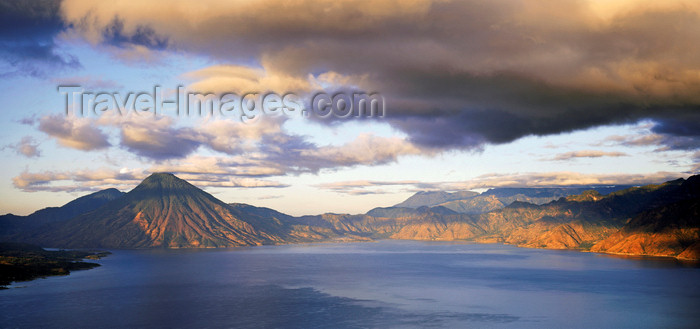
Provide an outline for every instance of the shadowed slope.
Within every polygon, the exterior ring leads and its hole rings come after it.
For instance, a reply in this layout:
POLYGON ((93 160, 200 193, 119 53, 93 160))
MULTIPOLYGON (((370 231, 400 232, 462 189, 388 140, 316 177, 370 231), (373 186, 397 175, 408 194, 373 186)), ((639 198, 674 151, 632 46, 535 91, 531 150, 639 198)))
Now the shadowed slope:
POLYGON ((7 241, 13 240, 13 235, 23 231, 34 230, 49 224, 64 221, 84 213, 94 210, 107 203, 121 197, 126 194, 114 188, 110 188, 86 195, 78 198, 60 207, 48 207, 37 211, 27 216, 18 216, 11 214, 0 216, 0 236, 7 241))
POLYGON ((640 213, 624 225, 622 229, 592 247, 590 251, 627 254, 644 255, 671 256, 686 259, 700 259, 700 177, 694 176, 685 181, 680 188, 681 195, 686 195, 691 198, 661 206, 640 213))

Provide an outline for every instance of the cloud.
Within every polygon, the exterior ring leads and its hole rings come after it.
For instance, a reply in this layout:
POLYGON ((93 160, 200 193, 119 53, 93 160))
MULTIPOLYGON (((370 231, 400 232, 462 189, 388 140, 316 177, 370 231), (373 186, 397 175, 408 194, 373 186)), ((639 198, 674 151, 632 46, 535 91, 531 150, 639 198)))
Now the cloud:
POLYGON ((229 155, 228 160, 219 160, 218 163, 231 163, 251 173, 257 173, 261 175, 273 175, 303 173, 316 173, 322 169, 334 169, 362 165, 373 166, 397 161, 400 156, 431 153, 422 150, 404 139, 396 137, 381 137, 366 133, 358 135, 353 141, 340 145, 318 145, 307 141, 305 137, 287 133, 279 126, 262 121, 256 129, 245 124, 235 123, 218 123, 216 127, 204 125, 200 131, 211 133, 227 126, 234 126, 241 125, 240 130, 232 129, 225 129, 233 134, 207 135, 204 144, 212 149, 229 155))
POLYGON ((355 180, 353 181, 345 181, 328 183, 324 183, 315 185, 315 186, 323 189, 334 190, 343 190, 355 188, 361 188, 375 186, 388 186, 407 185, 411 185, 422 184, 421 182, 412 180, 406 181, 383 181, 361 180, 355 180))
POLYGON ((700 151, 693 153, 693 159, 694 163, 691 168, 687 173, 694 175, 700 174, 700 151))
POLYGON ((389 193, 385 190, 381 187, 403 187, 411 190, 424 189, 438 189, 442 186, 438 183, 426 183, 412 180, 402 181, 384 181, 362 180, 356 180, 352 181, 344 181, 318 184, 313 186, 321 189, 328 190, 339 193, 354 195, 384 194, 389 193))
POLYGON ((201 145, 200 134, 193 129, 188 127, 178 128, 172 128, 173 119, 168 117, 160 117, 141 120, 127 120, 122 122, 120 126, 121 136, 121 146, 138 155, 158 160, 184 157, 193 152, 201 145))
POLYGON ((281 195, 265 195, 263 196, 258 197, 255 199, 261 200, 278 199, 284 197, 281 195))
POLYGON ((18 143, 5 146, 8 148, 15 149, 16 153, 30 158, 34 157, 38 157, 42 154, 38 148, 39 144, 35 139, 30 136, 25 136, 18 143))
POLYGON ((658 134, 648 133, 650 134, 634 135, 628 135, 624 136, 616 135, 610 136, 605 140, 627 146, 657 146, 656 151, 685 150, 691 150, 700 149, 700 139, 687 136, 678 136, 662 134, 658 134))
POLYGON ((31 115, 31 116, 20 119, 17 122, 24 125, 33 126, 38 120, 36 116, 37 115, 31 115))
POLYGON ((201 175, 205 174, 223 176, 261 177, 280 176, 285 174, 285 168, 278 164, 245 156, 212 156, 192 155, 187 158, 162 162, 153 165, 150 170, 154 172, 166 172, 197 175, 201 175))
POLYGON ((51 187, 45 186, 53 181, 58 180, 63 180, 68 179, 68 176, 51 172, 33 173, 24 172, 17 176, 12 179, 14 186, 26 192, 29 192, 39 190, 43 187, 50 191, 58 191, 55 187, 51 187))
POLYGON ((352 195, 362 195, 385 194, 391 193, 386 189, 388 188, 394 189, 398 188, 406 192, 414 192, 428 190, 439 190, 446 186, 442 183, 438 183, 411 181, 339 181, 341 182, 326 183, 314 185, 313 186, 321 189, 343 194, 352 195))
POLYGON ((134 170, 120 170, 99 169, 95 170, 59 171, 48 171, 32 173, 26 171, 17 176, 12 179, 14 187, 26 192, 46 191, 57 192, 68 192, 91 191, 114 187, 119 188, 134 186, 147 176, 144 171, 134 170))
MULTIPOLYGON (((102 129, 117 130, 120 139, 119 146, 128 151, 153 163, 147 172, 171 172, 200 186, 235 187, 286 187, 286 184, 260 178, 308 173, 317 173, 321 170, 333 170, 356 166, 373 166, 397 161, 402 156, 437 153, 433 150, 424 150, 403 138, 378 136, 368 133, 361 133, 355 139, 340 145, 319 145, 308 141, 308 137, 289 133, 283 127, 286 117, 267 117, 248 123, 231 120, 204 120, 193 126, 177 126, 175 119, 168 117, 140 116, 131 114, 126 116, 106 115, 96 120, 59 116, 44 116, 39 119, 39 129, 57 140, 59 144, 82 150, 95 150, 109 147, 108 136, 102 129), (199 149, 205 149, 216 154, 207 156, 195 153, 199 149)), ((119 182, 113 181, 114 171, 102 172, 78 172, 44 173, 40 176, 32 176, 27 172, 15 178, 15 186, 24 190, 73 190, 95 188, 86 181, 119 182), (48 181, 73 181, 69 186, 48 184, 48 181), (48 176, 47 181, 37 178, 48 176)), ((139 178, 144 175, 132 175, 139 178)))
POLYGON ((60 4, 58 0, 38 1, 20 1, 2 0, 0 4, 0 60, 8 66, 0 66, 0 76, 16 75, 14 74, 42 77, 48 73, 68 68, 73 69, 82 66, 75 56, 64 53, 56 43, 55 39, 60 32, 66 29, 66 25, 60 17, 60 4))
POLYGON ((96 125, 115 127, 119 130, 121 147, 139 156, 154 160, 182 159, 192 154, 201 147, 205 147, 215 151, 231 155, 237 155, 259 151, 265 141, 287 137, 281 128, 285 118, 265 118, 248 123, 232 120, 202 120, 192 126, 178 126, 175 118, 166 116, 138 115, 131 114, 125 116, 115 115, 105 115, 95 122, 96 125))
MULTIPOLYGON (((128 190, 136 186, 151 173, 156 172, 152 170, 132 169, 123 168, 118 170, 103 168, 94 170, 58 171, 48 171, 32 173, 26 171, 12 179, 14 186, 22 191, 29 192, 43 191, 60 192, 94 191, 109 188, 118 188, 124 190, 128 190)), ((182 174, 175 172, 179 177, 188 181, 199 188, 213 187, 234 188, 283 188, 289 186, 279 182, 248 177, 233 177, 229 175, 223 175, 199 173, 182 174)))
POLYGON ((70 117, 59 115, 48 115, 40 118, 38 129, 57 140, 60 145, 67 147, 85 151, 103 149, 110 146, 107 135, 93 125, 93 121, 89 119, 83 118, 70 117))
POLYGON ((682 120, 678 118, 667 118, 651 122, 641 122, 638 126, 634 128, 635 133, 627 135, 616 135, 608 136, 601 144, 609 143, 633 147, 644 146, 652 146, 656 147, 656 151, 672 151, 676 150, 689 151, 700 149, 700 126, 691 118, 686 118, 682 120))
POLYGON ((229 85, 241 89, 247 84, 272 88, 305 88, 313 85, 313 76, 364 77, 334 82, 355 84, 369 92, 380 92, 387 99, 387 122, 408 135, 410 143, 427 148, 477 149, 486 143, 506 143, 525 136, 554 134, 610 124, 631 123, 646 119, 657 121, 664 134, 697 140, 692 122, 700 122, 700 58, 694 55, 700 52, 700 4, 688 1, 627 1, 608 4, 604 1, 477 1, 377 1, 369 5, 358 0, 285 2, 269 0, 231 4, 214 1, 191 3, 186 1, 126 2, 99 3, 80 0, 65 0, 60 8, 64 19, 87 41, 124 48, 135 47, 199 54, 231 64, 208 67, 191 76, 200 80, 192 84, 207 90, 229 85), (683 118, 670 123, 666 118, 683 118))
POLYGON ((448 189, 474 189, 500 187, 549 187, 572 186, 609 185, 640 185, 655 184, 679 178, 687 175, 679 173, 667 172, 659 172, 647 174, 627 174, 623 173, 609 174, 587 174, 572 172, 547 172, 541 173, 488 174, 481 175, 472 180, 461 182, 456 182, 445 184, 448 189))
POLYGON ((559 161, 566 160, 570 160, 576 158, 588 158, 611 157, 616 157, 629 156, 625 153, 621 152, 610 152, 595 150, 583 150, 581 151, 576 151, 559 154, 552 159, 559 161))
POLYGON ((369 181, 365 180, 332 182, 315 185, 315 187, 340 193, 355 195, 363 194, 386 193, 382 189, 377 190, 376 187, 402 187, 407 191, 441 190, 447 191, 471 190, 504 187, 561 187, 607 185, 639 185, 656 184, 675 179, 689 176, 688 174, 668 172, 659 172, 648 174, 587 174, 572 172, 547 172, 543 173, 524 173, 502 174, 493 173, 482 175, 466 181, 429 182, 407 181, 369 181))
POLYGON ((238 178, 234 177, 227 180, 215 181, 205 181, 189 180, 194 184, 201 187, 220 187, 243 188, 281 188, 288 187, 289 185, 274 181, 270 181, 261 179, 253 178, 238 178))
POLYGON ((101 42, 116 46, 129 46, 133 45, 146 47, 152 49, 161 50, 167 48, 168 44, 168 36, 158 35, 154 29, 146 25, 138 25, 126 32, 125 27, 124 20, 118 16, 114 16, 102 29, 101 42))
POLYGON ((265 140, 285 139, 288 135, 283 131, 282 126, 287 119, 281 116, 275 117, 268 117, 266 116, 252 122, 244 122, 233 120, 212 120, 199 125, 196 129, 204 136, 203 141, 207 146, 216 151, 232 155, 256 151, 265 140))
POLYGON ((102 77, 86 75, 81 76, 77 76, 56 78, 52 79, 52 82, 60 86, 79 86, 87 90, 93 91, 111 91, 122 88, 124 87, 112 80, 105 79, 102 77))
POLYGON ((124 149, 144 158, 160 161, 166 160, 177 165, 162 164, 161 171, 172 171, 166 168, 189 168, 183 171, 199 171, 198 167, 204 167, 214 171, 210 166, 235 166, 241 168, 236 170, 237 175, 245 172, 247 176, 268 176, 311 172, 315 173, 322 169, 332 169, 362 165, 379 165, 397 161, 400 156, 424 154, 429 155, 437 154, 435 150, 421 148, 400 137, 383 137, 361 132, 354 140, 342 145, 319 145, 309 142, 306 136, 288 133, 283 127, 288 118, 281 116, 264 116, 253 122, 246 123, 230 119, 223 120, 205 119, 193 126, 177 127, 175 119, 168 117, 140 116, 134 115, 122 116, 114 115, 102 117, 94 122, 97 126, 110 126, 120 130, 120 144, 124 149), (194 152, 201 148, 227 155, 226 159, 219 157, 193 157, 194 152))
POLYGON ((356 139, 346 144, 339 146, 325 146, 303 150, 299 154, 299 158, 310 168, 318 168, 342 166, 367 165, 376 165, 395 162, 399 156, 421 154, 422 150, 404 139, 396 137, 380 137, 365 133, 359 135, 356 139))
POLYGON ((234 65, 216 65, 184 74, 183 77, 194 81, 187 89, 203 92, 213 92, 217 93, 226 92, 232 92, 241 95, 251 91, 257 93, 270 91, 282 94, 288 92, 300 92, 309 91, 313 86, 311 77, 298 77, 290 75, 284 72, 275 72, 274 69, 263 68, 259 69, 246 66, 234 65))

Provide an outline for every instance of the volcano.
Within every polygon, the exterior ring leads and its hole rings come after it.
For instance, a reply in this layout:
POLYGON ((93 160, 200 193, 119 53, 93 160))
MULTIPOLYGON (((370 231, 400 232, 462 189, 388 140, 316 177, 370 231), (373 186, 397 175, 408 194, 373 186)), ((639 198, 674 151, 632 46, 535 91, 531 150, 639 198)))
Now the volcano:
POLYGON ((90 247, 117 248, 139 248, 160 247, 177 248, 200 247, 222 247, 256 245, 273 243, 281 238, 255 228, 255 224, 260 225, 260 219, 251 224, 243 219, 228 205, 208 193, 169 173, 154 173, 125 195, 94 210, 71 219, 59 225, 51 226, 36 235, 34 240, 50 245, 73 248, 90 247))

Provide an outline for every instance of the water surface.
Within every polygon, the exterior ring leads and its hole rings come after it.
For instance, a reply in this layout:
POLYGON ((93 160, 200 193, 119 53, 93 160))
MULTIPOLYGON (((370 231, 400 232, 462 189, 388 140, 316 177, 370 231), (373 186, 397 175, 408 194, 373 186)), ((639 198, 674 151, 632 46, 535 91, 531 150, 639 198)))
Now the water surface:
POLYGON ((293 245, 209 250, 119 250, 99 261, 103 266, 92 270, 75 272, 70 275, 13 284, 12 289, 0 291, 0 326, 14 328, 65 327, 295 328, 594 328, 697 328, 700 324, 700 268, 665 259, 632 259, 577 252, 519 248, 494 244, 433 243, 410 241, 382 241, 373 243, 293 245))

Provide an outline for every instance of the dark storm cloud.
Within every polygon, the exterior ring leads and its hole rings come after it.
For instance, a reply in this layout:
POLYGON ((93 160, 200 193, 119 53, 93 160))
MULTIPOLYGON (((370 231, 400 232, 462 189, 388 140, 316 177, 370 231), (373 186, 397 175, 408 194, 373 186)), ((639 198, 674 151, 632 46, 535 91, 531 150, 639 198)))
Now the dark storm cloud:
MULTIPOLYGON (((686 115, 681 117, 661 118, 656 119, 656 125, 651 129, 655 133, 689 137, 700 137, 700 121, 696 115, 686 115)), ((700 113, 700 107, 697 107, 696 112, 700 113)))
POLYGON ((118 2, 96 5, 89 1, 67 0, 62 7, 66 19, 88 40, 125 47, 138 46, 154 49, 169 49, 200 54, 228 63, 253 63, 279 75, 304 78, 330 72, 349 79, 349 83, 369 91, 381 92, 387 99, 386 122, 407 134, 410 141, 427 149, 478 148, 487 143, 506 143, 528 135, 548 135, 599 126, 653 120, 663 135, 697 140, 697 126, 671 122, 667 118, 681 118, 689 122, 700 122, 700 42, 700 5, 690 1, 632 2, 617 9, 599 9, 611 5, 603 1, 525 1, 511 0, 489 1, 378 1, 371 4, 355 0, 282 2, 267 0, 231 5, 215 1, 203 3, 172 2, 126 3, 118 2))
POLYGON ((61 51, 55 42, 55 37, 68 26, 60 18, 60 1, 44 0, 18 1, 4 0, 0 2, 0 58, 7 66, 2 68, 2 76, 17 74, 41 77, 52 71, 59 69, 80 67, 80 63, 76 57, 61 51))

